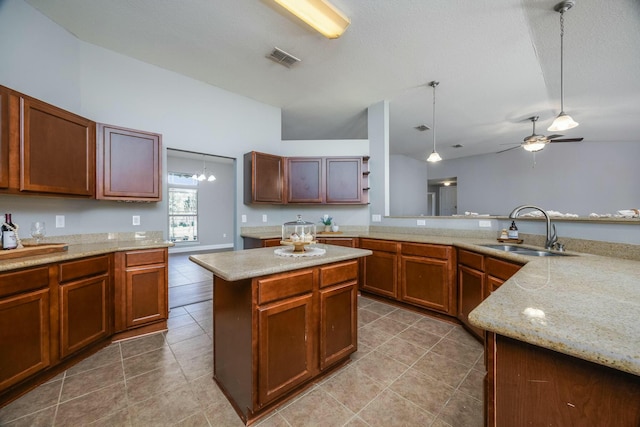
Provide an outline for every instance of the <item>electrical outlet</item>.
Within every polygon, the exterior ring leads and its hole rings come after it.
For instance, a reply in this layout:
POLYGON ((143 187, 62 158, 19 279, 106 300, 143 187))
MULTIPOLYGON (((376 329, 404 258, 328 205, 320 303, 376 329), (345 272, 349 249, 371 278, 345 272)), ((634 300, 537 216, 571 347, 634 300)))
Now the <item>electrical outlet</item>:
POLYGON ((242 216, 241 214, 241 221, 242 223, 246 223, 247 221, 247 215, 243 214, 242 216))
POLYGON ((135 225, 140 225, 140 216, 138 215, 133 215, 132 218, 132 225, 137 226, 135 225))
POLYGON ((492 227, 491 226, 491 221, 487 220, 479 220, 479 227, 488 228, 492 227))
POLYGON ((56 228, 64 228, 65 226, 65 216, 63 215, 56 215, 55 220, 56 218, 56 228))
POLYGON ((223 233, 223 238, 226 238, 227 236, 227 234, 225 233, 223 233))
POLYGON ((268 215, 264 214, 262 216, 262 222, 265 222, 266 224, 267 220, 267 216, 268 215))
POLYGON ((417 225, 420 226, 426 226, 426 220, 422 219, 418 219, 417 221, 417 225))
POLYGON ((381 222, 381 215, 379 214, 373 214, 372 217, 372 222, 381 222))

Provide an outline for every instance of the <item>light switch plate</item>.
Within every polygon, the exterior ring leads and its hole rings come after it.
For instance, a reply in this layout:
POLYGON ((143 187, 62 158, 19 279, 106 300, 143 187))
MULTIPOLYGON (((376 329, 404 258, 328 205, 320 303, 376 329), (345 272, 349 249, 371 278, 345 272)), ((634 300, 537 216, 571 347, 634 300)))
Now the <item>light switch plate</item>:
POLYGON ((487 220, 479 220, 479 227, 488 228, 492 227, 491 226, 491 221, 487 220))
POLYGON ((248 215, 245 214, 241 215, 241 221, 242 223, 246 223, 247 221, 247 216, 248 215))
POLYGON ((133 215, 132 218, 132 225, 137 226, 135 225, 140 225, 140 216, 138 215, 133 215))
POLYGON ((268 215, 264 214, 262 216, 262 222, 267 222, 267 216, 268 215))
POLYGON ((379 214, 373 214, 372 217, 372 222, 381 222, 381 215, 379 214))
POLYGON ((417 225, 420 226, 425 226, 426 224, 426 220, 422 219, 418 219, 417 221, 417 225))

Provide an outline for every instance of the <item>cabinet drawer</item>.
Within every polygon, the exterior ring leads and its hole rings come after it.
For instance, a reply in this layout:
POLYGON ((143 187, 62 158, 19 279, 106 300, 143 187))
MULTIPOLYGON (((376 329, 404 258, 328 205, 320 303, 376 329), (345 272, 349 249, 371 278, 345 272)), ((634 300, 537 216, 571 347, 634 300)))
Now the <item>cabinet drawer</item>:
POLYGON ((482 271, 484 271, 484 255, 461 249, 458 249, 458 264, 462 264, 475 269, 482 271))
POLYGON ((146 250, 126 252, 125 254, 126 262, 126 267, 165 263, 165 257, 166 249, 162 249, 152 250, 146 250))
POLYGON ((326 287, 335 284, 357 279, 358 269, 358 261, 351 261, 344 263, 331 265, 320 269, 320 287, 326 287))
POLYGON ((389 252, 393 253, 397 253, 397 246, 396 242, 380 240, 375 240, 371 239, 361 238, 360 241, 360 247, 363 249, 375 250, 389 252))
POLYGON ((60 264, 59 271, 59 282, 63 283, 82 278, 92 276, 103 274, 109 272, 109 256, 107 255, 102 256, 67 262, 60 264))
POLYGON ((407 255, 420 256, 430 258, 445 259, 445 260, 450 258, 450 252, 451 248, 447 246, 427 244, 423 244, 403 243, 401 251, 403 255, 407 255))
POLYGON ((305 270, 299 272, 274 276, 270 278, 262 279, 258 281, 258 304, 264 304, 273 301, 313 291, 313 270, 305 270))
POLYGON ((521 265, 501 260, 495 258, 487 257, 485 263, 486 273, 490 275, 503 280, 507 280, 512 276, 522 267, 521 265))
POLYGON ((8 273, 0 274, 0 297, 4 297, 10 295, 49 286, 49 271, 48 267, 41 267, 32 269, 8 273))

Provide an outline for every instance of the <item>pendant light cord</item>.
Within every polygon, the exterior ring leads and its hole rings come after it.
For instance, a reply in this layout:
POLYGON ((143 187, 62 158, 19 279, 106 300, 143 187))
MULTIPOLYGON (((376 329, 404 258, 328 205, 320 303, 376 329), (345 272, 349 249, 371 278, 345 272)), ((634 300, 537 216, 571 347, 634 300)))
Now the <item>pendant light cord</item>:
POLYGON ((438 83, 438 82, 433 81, 435 82, 432 82, 433 92, 433 117, 432 122, 433 120, 433 130, 432 134, 433 138, 433 151, 436 152, 436 87, 438 83))
POLYGON ((563 50, 564 27, 564 17, 565 9, 562 9, 560 13, 560 22, 561 30, 560 34, 561 38, 561 61, 560 65, 561 77, 561 114, 565 113, 564 112, 564 77, 563 54, 564 48, 563 50))

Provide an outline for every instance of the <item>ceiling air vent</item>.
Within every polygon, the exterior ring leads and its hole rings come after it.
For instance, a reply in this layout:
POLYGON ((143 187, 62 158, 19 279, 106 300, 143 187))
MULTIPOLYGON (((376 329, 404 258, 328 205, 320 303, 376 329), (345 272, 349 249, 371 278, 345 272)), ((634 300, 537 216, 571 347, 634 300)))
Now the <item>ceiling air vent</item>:
POLYGON ((414 127, 419 131, 425 131, 430 129, 430 127, 424 124, 421 124, 421 125, 414 127))
POLYGON ((301 61, 300 59, 276 47, 275 47, 273 51, 267 56, 267 58, 288 68, 290 68, 297 63, 301 61))

